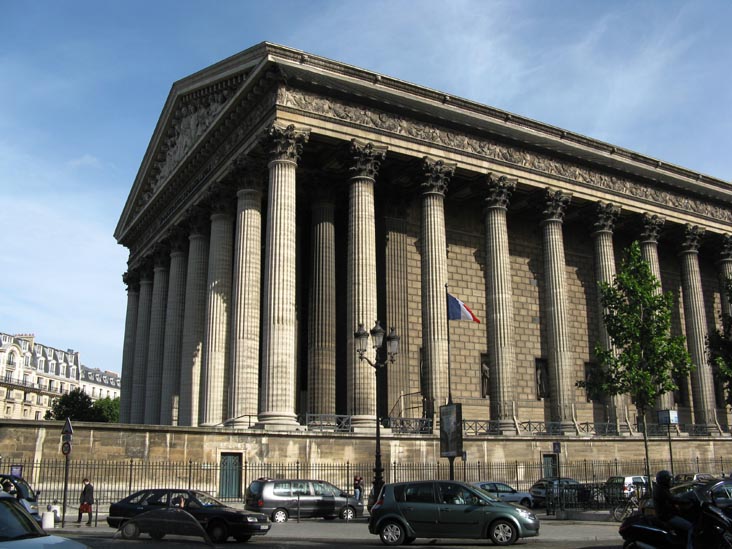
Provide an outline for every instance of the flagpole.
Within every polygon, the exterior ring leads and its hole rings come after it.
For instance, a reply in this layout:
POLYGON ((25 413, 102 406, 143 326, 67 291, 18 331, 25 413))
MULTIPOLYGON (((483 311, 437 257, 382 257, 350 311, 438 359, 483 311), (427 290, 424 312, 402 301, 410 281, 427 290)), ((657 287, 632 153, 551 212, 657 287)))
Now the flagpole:
POLYGON ((447 328, 447 351, 448 355, 447 357, 448 391, 448 404, 452 404, 451 385, 451 365, 450 340, 449 307, 449 298, 448 285, 446 282, 445 286, 446 306, 447 328))

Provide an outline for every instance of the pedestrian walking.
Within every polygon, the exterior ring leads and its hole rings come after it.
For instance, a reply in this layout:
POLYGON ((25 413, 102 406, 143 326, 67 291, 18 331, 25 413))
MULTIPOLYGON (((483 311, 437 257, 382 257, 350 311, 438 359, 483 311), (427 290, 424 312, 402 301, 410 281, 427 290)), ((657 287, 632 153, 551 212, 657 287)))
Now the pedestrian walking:
POLYGON ((88 512, 88 520, 86 524, 90 526, 92 525, 92 512, 94 501, 94 489, 88 478, 83 478, 83 487, 80 495, 79 502, 80 503, 78 515, 77 523, 81 523, 83 514, 88 512))

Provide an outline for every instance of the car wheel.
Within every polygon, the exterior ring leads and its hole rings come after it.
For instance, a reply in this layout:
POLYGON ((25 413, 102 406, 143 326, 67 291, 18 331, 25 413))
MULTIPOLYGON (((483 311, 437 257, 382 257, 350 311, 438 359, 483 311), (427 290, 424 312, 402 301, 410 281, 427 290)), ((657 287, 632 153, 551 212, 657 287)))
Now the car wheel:
POLYGON ((395 546, 404 543, 406 536, 405 531, 402 525, 395 521, 387 521, 381 526, 379 534, 382 543, 388 546, 395 546))
POLYGON ((149 532, 149 535, 152 539, 156 540, 160 540, 164 538, 165 534, 164 532, 157 530, 153 530, 149 532))
POLYGON ((229 536, 228 531, 226 524, 220 521, 213 521, 209 526, 207 532, 212 541, 217 544, 220 543, 224 543, 229 536))
POLYGON ((523 507, 531 508, 531 500, 527 498, 525 498, 520 501, 520 505, 525 506, 523 507))
POLYGON ((505 520, 498 520, 490 525, 490 538, 493 543, 497 545, 511 545, 517 540, 517 530, 512 522, 505 520))
POLYGON ((343 520, 347 520, 349 521, 354 519, 356 514, 354 509, 350 506, 346 506, 341 510, 340 514, 340 518, 343 520))
POLYGON ((250 540, 252 536, 250 535, 238 535, 233 537, 237 540, 236 541, 241 543, 246 542, 250 540))
POLYGON ((275 510, 272 514, 272 521, 278 523, 282 523, 288 521, 288 512, 284 509, 280 508, 275 510))
POLYGON ((121 530, 121 536, 125 539, 135 539, 139 536, 140 532, 139 528, 135 522, 127 521, 122 525, 121 530))

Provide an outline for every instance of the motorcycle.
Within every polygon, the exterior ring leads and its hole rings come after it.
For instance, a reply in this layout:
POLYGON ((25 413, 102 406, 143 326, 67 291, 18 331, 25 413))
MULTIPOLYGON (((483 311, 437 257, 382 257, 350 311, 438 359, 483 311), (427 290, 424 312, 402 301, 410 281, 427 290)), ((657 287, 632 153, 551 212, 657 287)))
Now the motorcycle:
MULTIPOLYGON (((619 531, 624 540, 623 549, 673 549, 686 547, 686 533, 680 534, 669 528, 668 524, 654 516, 649 516, 642 514, 634 514, 626 519, 620 526, 619 531)), ((708 549, 732 549, 732 520, 728 517, 717 507, 712 498, 712 502, 704 501, 698 501, 696 507, 693 536, 693 546, 708 549)))

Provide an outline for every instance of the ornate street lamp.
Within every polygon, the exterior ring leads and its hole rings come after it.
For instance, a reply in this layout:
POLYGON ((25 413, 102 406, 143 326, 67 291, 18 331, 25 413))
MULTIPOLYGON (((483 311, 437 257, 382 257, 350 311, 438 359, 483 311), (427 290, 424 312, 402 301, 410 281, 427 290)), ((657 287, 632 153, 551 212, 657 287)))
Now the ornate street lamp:
POLYGON ((377 320, 370 332, 372 340, 372 345, 376 352, 375 361, 371 361, 366 355, 369 332, 365 331, 362 323, 360 323, 358 329, 354 334, 359 360, 366 362, 375 369, 376 389, 376 436, 375 459, 373 486, 374 497, 378 495, 384 483, 382 462, 381 458, 379 402, 379 370, 385 367, 388 362, 393 363, 399 350, 399 337, 392 326, 386 340, 385 350, 383 346, 385 331, 377 320))

